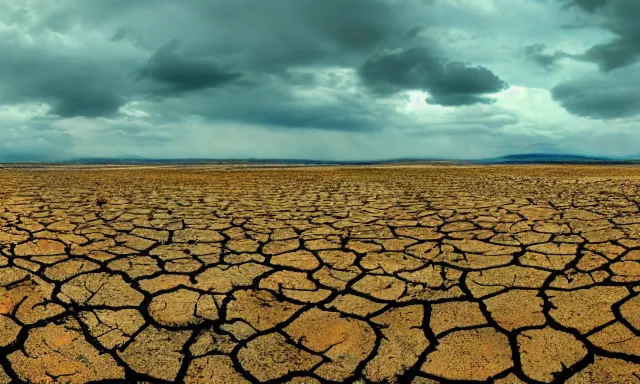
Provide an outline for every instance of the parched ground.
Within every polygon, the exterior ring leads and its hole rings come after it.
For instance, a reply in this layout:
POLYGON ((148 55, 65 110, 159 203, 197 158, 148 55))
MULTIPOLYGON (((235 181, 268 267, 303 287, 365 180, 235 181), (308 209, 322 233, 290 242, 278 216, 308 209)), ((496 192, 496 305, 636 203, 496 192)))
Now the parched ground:
POLYGON ((172 382, 205 383, 284 382, 290 383, 355 382, 445 383, 452 381, 488 381, 498 383, 640 383, 640 168, 625 167, 457 166, 425 166, 421 167, 248 169, 191 168, 0 170, 0 383, 172 382))

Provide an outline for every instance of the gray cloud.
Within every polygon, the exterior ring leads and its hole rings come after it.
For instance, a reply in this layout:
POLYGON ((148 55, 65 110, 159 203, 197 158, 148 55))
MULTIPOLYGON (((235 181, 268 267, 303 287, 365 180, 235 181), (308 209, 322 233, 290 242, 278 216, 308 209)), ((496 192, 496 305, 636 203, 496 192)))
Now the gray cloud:
POLYGON ((640 24, 637 19, 640 14, 640 1, 634 0, 569 0, 568 4, 579 8, 587 12, 603 17, 606 21, 601 25, 616 36, 604 43, 596 44, 583 53, 582 59, 596 63, 603 71, 607 72, 630 65, 640 60, 640 24))
POLYGON ((561 51, 557 51, 553 53, 546 53, 547 46, 543 44, 536 44, 532 45, 526 46, 523 50, 525 57, 533 62, 538 65, 548 70, 556 69, 559 61, 565 58, 575 58, 575 56, 561 51))
MULTIPOLYGON (((80 26, 99 26, 104 30, 106 47, 136 52, 136 61, 115 61, 112 57, 92 59, 89 52, 53 52, 42 60, 35 51, 30 57, 31 67, 24 71, 25 76, 15 76, 19 68, 9 68, 5 73, 12 73, 13 79, 8 82, 9 98, 19 96, 24 100, 39 100, 50 104, 52 113, 64 117, 83 116, 88 117, 113 116, 126 102, 167 96, 180 97, 187 93, 201 93, 190 106, 182 102, 176 103, 177 113, 195 114, 214 120, 233 120, 273 126, 341 130, 379 130, 380 114, 370 100, 352 100, 353 95, 336 89, 330 96, 331 100, 314 101, 311 97, 300 101, 296 88, 310 82, 310 78, 290 77, 300 68, 307 76, 315 70, 334 67, 359 68, 366 85, 375 88, 385 82, 397 91, 404 89, 423 89, 432 94, 427 103, 451 106, 492 103, 492 99, 483 95, 504 89, 505 83, 486 68, 433 57, 422 49, 405 49, 398 55, 375 54, 407 44, 407 33, 412 2, 397 3, 386 0, 275 0, 269 3, 253 0, 211 3, 194 0, 186 0, 179 5, 173 1, 159 0, 153 8, 147 0, 130 5, 120 1, 89 3, 76 0, 67 0, 66 6, 44 7, 43 16, 33 28, 41 33, 51 30, 68 34, 80 26), (379 76, 375 73, 391 65, 396 74, 379 76), (42 79, 30 78, 34 72, 44 73, 42 79), (228 85, 239 86, 222 91, 228 85)), ((6 49, 19 54, 24 47, 16 43, 6 49)))
POLYGON ((563 0, 569 5, 577 6, 582 8, 587 11, 592 13, 604 6, 609 0, 563 0))
POLYGON ((359 73, 365 84, 373 90, 382 93, 391 93, 406 89, 421 90, 429 92, 431 97, 427 99, 427 103, 448 106, 469 105, 479 103, 489 104, 494 100, 483 95, 500 92, 509 86, 488 69, 481 66, 473 66, 465 63, 450 61, 433 56, 428 50, 419 48, 412 48, 406 50, 379 54, 371 58, 360 68, 359 73))
MULTIPOLYGON (((5 18, 19 21, 15 34, 26 33, 43 38, 34 48, 17 38, 0 43, 0 51, 5 53, 0 59, 0 100, 5 103, 40 101, 51 105, 51 113, 63 117, 83 116, 88 117, 113 116, 128 101, 141 100, 149 96, 176 96, 189 92, 197 92, 236 82, 242 77, 249 87, 264 87, 264 76, 284 77, 289 69, 298 67, 351 66, 359 63, 362 55, 368 55, 394 36, 403 37, 404 27, 396 15, 407 11, 384 0, 329 0, 320 2, 313 0, 275 0, 268 3, 252 0, 213 3, 194 0, 186 0, 180 4, 167 0, 130 2, 121 0, 88 2, 77 0, 66 0, 55 4, 34 0, 34 8, 5 9, 5 18), (43 40, 53 35, 74 33, 74 29, 91 28, 105 34, 104 46, 73 51, 43 40), (135 53, 135 58, 122 60, 100 50, 106 48, 135 53)), ((290 104, 299 110, 289 113, 282 109, 287 104, 276 100, 272 111, 266 105, 261 111, 264 116, 252 116, 255 121, 288 121, 287 126, 345 127, 349 121, 366 119, 344 116, 320 119, 317 114, 304 112, 316 107, 290 104), (302 118, 307 115, 314 119, 305 123, 302 118)), ((266 92, 258 92, 266 100, 251 100, 258 105, 268 104, 273 98, 266 92)), ((207 94, 223 105, 215 95, 207 94)), ((222 112, 219 118, 230 114, 222 112)))
MULTIPOLYGON (((204 56, 224 57, 245 70, 262 71, 281 71, 293 66, 349 65, 360 60, 360 55, 376 50, 398 38, 404 38, 404 20, 409 10, 407 6, 386 0, 329 0, 325 1, 309 0, 275 0, 267 2, 252 0, 239 0, 231 2, 209 2, 198 0, 185 0, 178 4, 170 0, 157 0, 154 24, 161 24, 163 28, 153 28, 151 22, 142 14, 138 15, 137 37, 148 45, 157 47, 172 39, 178 39, 184 42, 185 51, 197 52, 204 56)), ((133 26, 135 21, 116 11, 111 12, 133 26)))
POLYGON ((386 1, 374 0, 353 0, 349 1, 339 0, 327 0, 320 2, 313 0, 289 0, 284 3, 298 9, 302 18, 301 22, 307 22, 322 35, 344 48, 362 48, 371 47, 389 37, 397 26, 396 22, 393 18, 394 13, 393 5, 386 1))
POLYGON ((598 74, 592 74, 579 79, 561 83, 551 90, 552 97, 557 101, 568 111, 576 115, 596 119, 611 119, 622 118, 640 115, 640 78, 637 73, 640 68, 630 67, 608 75, 598 74))
POLYGON ((173 95, 185 92, 221 86, 239 78, 241 73, 228 70, 222 67, 214 58, 206 57, 190 57, 178 50, 181 41, 173 40, 158 49, 139 72, 141 78, 147 78, 163 85, 161 89, 156 90, 155 93, 163 95, 173 95))
POLYGON ((608 72, 637 62, 640 58, 640 32, 636 35, 619 37, 608 43, 595 45, 585 52, 583 56, 586 60, 596 62, 602 70, 608 72))
POLYGON ((280 75, 255 76, 249 79, 241 86, 212 89, 205 92, 192 94, 188 97, 176 98, 159 102, 154 108, 160 111, 167 110, 175 110, 183 113, 202 116, 211 121, 233 121, 261 125, 274 128, 287 128, 350 131, 374 131, 382 129, 389 120, 386 109, 381 110, 379 105, 365 92, 351 92, 347 90, 354 85, 347 75, 327 74, 328 79, 320 80, 311 72, 305 71, 301 73, 291 73, 280 75))
POLYGON ((0 52, 10 53, 0 56, 0 100, 5 103, 35 101, 48 103, 51 107, 51 113, 63 117, 83 116, 94 117, 115 114, 127 99, 120 93, 121 75, 87 57, 74 57, 64 52, 57 52, 52 49, 49 53, 45 47, 40 50, 0 41, 0 52))

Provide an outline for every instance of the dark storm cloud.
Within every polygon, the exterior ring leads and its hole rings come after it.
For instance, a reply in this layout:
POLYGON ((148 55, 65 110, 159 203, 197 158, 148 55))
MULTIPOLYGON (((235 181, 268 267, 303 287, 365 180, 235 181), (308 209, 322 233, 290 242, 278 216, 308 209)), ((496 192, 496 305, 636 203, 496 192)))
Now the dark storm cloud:
POLYGON ((231 2, 200 2, 188 0, 200 14, 204 23, 201 27, 197 23, 192 30, 202 32, 195 34, 176 30, 172 38, 177 37, 190 42, 194 48, 213 56, 223 55, 244 72, 281 73, 290 68, 304 66, 316 67, 337 66, 353 67, 362 63, 362 58, 388 46, 393 46, 406 39, 405 19, 411 8, 405 4, 387 0, 328 0, 324 1, 310 0, 275 0, 271 1, 239 0, 231 2), (202 39, 204 33, 208 38, 202 39))
POLYGON ((366 61, 364 65, 360 68, 359 73, 364 83, 373 90, 380 93, 392 93, 403 90, 425 90, 432 96, 427 99, 427 103, 447 106, 456 106, 482 103, 487 104, 494 101, 485 94, 497 93, 505 89, 509 86, 487 68, 454 61, 450 61, 431 55, 426 49, 416 48, 412 48, 405 50, 378 54, 366 61))
MULTIPOLYGON (((121 0, 105 1, 68 0, 54 3, 43 3, 41 8, 32 11, 40 17, 24 32, 36 36, 70 34, 81 28, 105 34, 105 46, 76 49, 60 49, 59 42, 44 41, 34 46, 16 38, 0 47, 0 101, 7 104, 33 101, 49 103, 52 113, 64 117, 82 116, 87 117, 112 116, 128 101, 140 100, 148 96, 175 96, 220 87, 240 79, 254 87, 264 87, 262 80, 265 76, 284 77, 289 69, 299 67, 356 66, 366 57, 394 39, 403 39, 406 28, 398 15, 407 12, 406 7, 383 0, 275 0, 271 1, 237 0, 230 2, 143 0, 134 2, 121 0), (115 59, 112 53, 100 52, 105 48, 135 53, 136 57, 126 61, 115 59)), ((266 100, 247 100, 246 109, 253 110, 251 104, 275 104, 273 112, 264 107, 265 116, 254 118, 269 121, 281 120, 303 125, 302 116, 286 118, 281 102, 262 92, 266 100)), ((336 126, 344 126, 352 117, 336 117, 336 126)), ((328 126, 334 124, 318 122, 318 117, 310 113, 315 125, 328 126)), ((314 108, 296 104, 289 106, 303 111, 314 108)), ((21 17, 16 25, 22 27, 27 18, 21 17)), ((10 15, 17 21, 23 11, 10 15)), ((211 108, 207 107, 202 113, 208 115, 211 108)))
MULTIPOLYGON (((36 0, 0 1, 0 157, 19 159, 61 157, 73 149, 88 155, 153 154, 190 155, 196 146, 202 155, 247 153, 300 154, 313 147, 316 155, 380 157, 384 153, 401 156, 410 146, 417 153, 434 150, 459 154, 461 146, 483 154, 493 151, 487 145, 558 140, 574 126, 565 123, 566 115, 549 97, 549 87, 564 80, 551 91, 554 100, 572 114, 598 119, 617 119, 638 114, 638 28, 639 0, 251 0, 36 0), (597 63, 602 69, 586 79, 577 77, 592 66, 577 60, 597 63), (41 117, 51 130, 35 127, 41 117), (349 140, 371 142, 359 149, 349 140), (575 21, 581 28, 568 29, 561 26, 575 21), (532 64, 523 66, 523 56, 532 64)), ((623 119, 610 123, 612 130, 633 125, 623 119)), ((586 122, 584 131, 602 125, 586 122)))
POLYGON ((636 32, 634 36, 627 36, 616 38, 611 42, 604 44, 599 44, 592 47, 584 53, 584 58, 598 64, 602 70, 606 72, 635 63, 640 59, 640 32, 636 32))
POLYGON ((559 51, 552 53, 546 53, 547 49, 547 46, 543 44, 533 44, 535 45, 526 46, 523 51, 526 58, 527 58, 538 65, 548 70, 554 69, 558 66, 558 62, 564 58, 569 58, 573 56, 564 52, 559 51))
POLYGON ((100 91, 84 89, 78 89, 77 92, 70 92, 63 96, 58 93, 57 97, 51 98, 51 102, 52 106, 51 113, 63 117, 74 117, 78 116, 89 117, 93 117, 110 116, 116 113, 119 109, 125 103, 125 99, 117 95, 105 93, 100 91))
POLYGON ((585 11, 602 17, 606 20, 602 26, 611 32, 616 36, 606 42, 594 45, 582 54, 583 59, 598 64, 602 71, 607 72, 630 65, 640 60, 640 24, 638 20, 640 16, 640 1, 636 0, 564 0, 568 5, 577 7, 585 11))
POLYGON ((218 1, 184 0, 177 2, 172 0, 102 1, 67 0, 66 12, 54 12, 45 20, 46 25, 71 26, 78 24, 123 24, 112 34, 116 39, 133 38, 154 49, 173 39, 181 40, 192 49, 196 49, 203 55, 228 55, 244 66, 259 67, 263 69, 281 69, 293 65, 335 63, 341 63, 360 52, 374 49, 391 39, 404 37, 403 19, 409 11, 409 6, 387 0, 273 0, 267 1, 251 0, 218 1))
POLYGON ((552 97, 562 105, 566 110, 575 115, 596 119, 611 119, 622 118, 640 115, 640 80, 637 76, 637 68, 623 69, 607 75, 595 74, 580 79, 559 84, 551 90, 552 97))
MULTIPOLYGON (((99 25, 133 16, 138 22, 138 26, 161 22, 161 28, 153 32, 176 34, 175 38, 185 38, 190 35, 196 35, 202 26, 221 35, 200 36, 219 46, 225 43, 239 44, 244 47, 266 45, 277 39, 283 46, 272 45, 267 48, 282 50, 301 48, 296 43, 312 38, 318 42, 325 40, 345 48, 358 48, 369 47, 386 38, 401 26, 395 14, 407 11, 403 5, 386 0, 272 0, 268 1, 252 0, 219 1, 185 0, 178 2, 171 0, 113 0, 103 1, 65 0, 65 6, 57 7, 46 15, 41 24, 59 30, 67 30, 77 24, 99 25), (183 24, 185 17, 190 17, 191 25, 183 24), (179 25, 171 25, 164 22, 171 19, 179 25)), ((308 47, 311 51, 323 48, 321 43, 318 47, 308 47)), ((153 36, 146 36, 145 42, 153 40, 153 36)))
MULTIPOLYGON (((306 130, 359 132, 451 130, 462 136, 465 132, 495 130, 518 121, 516 116, 505 117, 497 108, 482 105, 494 102, 490 95, 506 88, 507 84, 487 68, 460 61, 455 52, 434 54, 438 41, 429 41, 430 9, 440 3, 429 0, 244 0, 222 1, 184 0, 62 0, 58 1, 32 0, 18 16, 5 11, 0 1, 0 28, 1 39, 6 30, 14 30, 14 36, 0 40, 0 104, 47 103, 51 119, 87 117, 62 121, 59 127, 73 126, 75 136, 91 135, 100 143, 103 137, 121 137, 152 146, 173 135, 152 135, 163 126, 195 121, 211 124, 258 126, 274 130, 306 130), (447 123, 421 124, 423 104, 415 110, 403 109, 408 101, 400 92, 413 89, 429 92, 427 103, 453 107, 474 105, 487 110, 487 116, 468 116, 470 107, 458 112, 452 107, 448 112, 460 117, 447 123), (144 130, 137 132, 135 126, 119 129, 125 122, 144 122, 144 130), (102 124, 109 134, 93 127, 102 124)), ((25 131, 32 138, 41 134, 34 131, 25 131)))
POLYGON ((571 5, 578 6, 589 12, 594 12, 605 5, 609 0, 562 0, 571 5))
POLYGON ((392 5, 385 1, 379 0, 325 0, 321 2, 313 0, 287 0, 287 5, 298 8, 303 22, 307 22, 324 36, 342 47, 349 49, 355 49, 371 47, 388 37, 392 33, 397 23, 393 18, 394 11, 392 5))
POLYGON ((72 117, 76 116, 95 117, 115 114, 126 101, 125 97, 119 93, 118 81, 112 82, 112 76, 118 78, 121 76, 87 58, 72 57, 60 52, 40 50, 18 46, 6 42, 0 44, 0 52, 9 53, 0 57, 0 103, 9 104, 16 102, 29 102, 33 101, 49 103, 52 114, 64 117, 72 117))
POLYGON ((141 78, 147 78, 165 86, 154 93, 161 95, 173 95, 185 92, 221 86, 239 78, 241 74, 223 68, 214 58, 204 57, 190 57, 178 50, 181 41, 172 40, 155 52, 139 73, 141 78))
POLYGON ((274 75, 267 78, 249 79, 248 84, 255 82, 254 86, 241 86, 207 90, 200 93, 192 93, 181 98, 174 98, 161 101, 157 106, 158 110, 176 110, 185 114, 200 115, 211 121, 232 121, 253 124, 275 128, 286 128, 349 131, 375 131, 384 128, 390 117, 375 104, 375 100, 368 97, 366 92, 349 92, 344 89, 349 86, 340 83, 346 81, 339 76, 328 74, 329 79, 322 83, 311 73, 306 72, 301 74, 274 75))

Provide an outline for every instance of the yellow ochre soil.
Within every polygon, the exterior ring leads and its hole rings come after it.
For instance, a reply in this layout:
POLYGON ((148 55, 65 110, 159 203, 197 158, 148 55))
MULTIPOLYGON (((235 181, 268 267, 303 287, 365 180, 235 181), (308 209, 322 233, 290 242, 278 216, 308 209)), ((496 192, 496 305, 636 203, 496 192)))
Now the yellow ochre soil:
POLYGON ((172 382, 211 383, 279 382, 284 383, 353 382, 447 383, 453 381, 486 381, 498 383, 639 383, 640 375, 640 168, 605 166, 427 166, 286 168, 192 167, 0 169, 0 383, 172 382))

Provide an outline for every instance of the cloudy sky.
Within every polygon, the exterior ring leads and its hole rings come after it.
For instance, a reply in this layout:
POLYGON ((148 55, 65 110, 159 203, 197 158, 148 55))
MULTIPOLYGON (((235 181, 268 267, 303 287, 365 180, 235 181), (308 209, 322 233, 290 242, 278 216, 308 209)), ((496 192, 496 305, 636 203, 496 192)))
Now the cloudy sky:
POLYGON ((84 157, 223 158, 290 158, 358 160, 416 157, 478 158, 517 153, 547 152, 621 156, 640 154, 640 0, 55 0, 0 0, 0 161, 55 160, 84 157))

